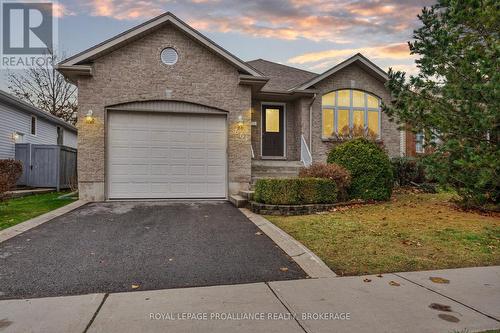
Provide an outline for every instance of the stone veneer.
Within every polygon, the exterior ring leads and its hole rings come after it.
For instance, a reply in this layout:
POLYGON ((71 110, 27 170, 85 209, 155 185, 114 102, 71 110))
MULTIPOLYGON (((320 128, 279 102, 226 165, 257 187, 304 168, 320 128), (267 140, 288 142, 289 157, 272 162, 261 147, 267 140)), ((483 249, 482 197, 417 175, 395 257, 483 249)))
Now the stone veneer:
POLYGON ((92 77, 78 77, 78 130, 78 167, 80 198, 85 200, 98 201, 106 199, 106 151, 105 147, 106 125, 106 107, 127 102, 168 99, 196 103, 228 111, 228 169, 229 193, 234 193, 241 189, 247 189, 251 175, 250 127, 251 89, 247 86, 239 85, 239 74, 236 68, 170 24, 168 24, 147 35, 94 61, 92 77), (160 52, 167 47, 174 47, 180 56, 178 62, 172 66, 165 66, 160 59, 160 52), (92 124, 86 124, 83 119, 89 110, 93 110, 96 121, 92 124), (238 132, 236 124, 239 115, 243 115, 244 125, 243 132, 238 132), (171 90, 171 95, 167 95, 166 90, 171 90))

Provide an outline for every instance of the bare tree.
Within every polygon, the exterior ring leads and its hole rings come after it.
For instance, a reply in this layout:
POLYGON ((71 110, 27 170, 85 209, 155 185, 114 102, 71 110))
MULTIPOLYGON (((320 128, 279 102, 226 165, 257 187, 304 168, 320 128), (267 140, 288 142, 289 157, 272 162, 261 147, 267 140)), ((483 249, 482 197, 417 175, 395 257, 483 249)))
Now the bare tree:
POLYGON ((44 65, 33 67, 23 71, 11 72, 8 73, 8 88, 14 95, 23 100, 42 110, 50 113, 72 124, 76 124, 77 97, 77 88, 73 85, 65 80, 62 74, 57 71, 53 65, 57 63, 57 56, 52 54, 44 65))

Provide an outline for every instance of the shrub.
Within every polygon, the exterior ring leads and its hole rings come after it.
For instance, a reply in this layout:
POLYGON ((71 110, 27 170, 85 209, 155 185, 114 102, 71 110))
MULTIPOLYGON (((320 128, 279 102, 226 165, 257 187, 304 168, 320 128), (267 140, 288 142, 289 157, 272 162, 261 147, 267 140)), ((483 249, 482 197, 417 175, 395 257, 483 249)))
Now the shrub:
POLYGON ((0 160, 0 201, 6 200, 7 198, 6 192, 15 185, 17 181, 22 174, 22 162, 10 159, 0 160))
POLYGON ((391 163, 393 168, 394 177, 396 182, 399 186, 408 186, 414 184, 423 184, 426 180, 425 173, 423 164, 416 158, 408 157, 397 157, 391 159, 391 163))
POLYGON ((389 200, 392 194, 393 182, 393 170, 389 159, 386 153, 376 143, 363 138, 358 138, 335 146, 330 152, 328 158, 328 163, 336 163, 344 167, 350 172, 352 180, 348 192, 351 198, 367 200, 389 200))
POLYGON ((327 179, 315 178, 287 178, 283 179, 261 179, 256 182, 254 198, 258 202, 268 204, 285 205, 318 204, 333 203, 337 201, 337 190, 335 182, 327 179))
POLYGON ((7 176, 3 174, 0 174, 0 203, 5 200, 7 199, 7 197, 6 193, 9 189, 10 187, 7 181, 7 176))
POLYGON ((302 168, 299 172, 299 177, 304 178, 320 178, 329 179, 335 182, 340 199, 347 199, 347 190, 351 182, 351 177, 349 172, 343 167, 337 164, 313 163, 311 166, 302 168))

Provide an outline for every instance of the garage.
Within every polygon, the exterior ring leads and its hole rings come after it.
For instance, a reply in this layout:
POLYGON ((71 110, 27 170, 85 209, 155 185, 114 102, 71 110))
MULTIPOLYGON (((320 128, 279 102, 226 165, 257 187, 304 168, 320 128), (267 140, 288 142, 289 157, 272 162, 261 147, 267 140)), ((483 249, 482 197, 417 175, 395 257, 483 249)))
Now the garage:
POLYGON ((227 185, 226 177, 227 173, 226 147, 227 141, 225 114, 201 114, 108 110, 107 186, 109 199, 172 199, 225 198, 227 185))

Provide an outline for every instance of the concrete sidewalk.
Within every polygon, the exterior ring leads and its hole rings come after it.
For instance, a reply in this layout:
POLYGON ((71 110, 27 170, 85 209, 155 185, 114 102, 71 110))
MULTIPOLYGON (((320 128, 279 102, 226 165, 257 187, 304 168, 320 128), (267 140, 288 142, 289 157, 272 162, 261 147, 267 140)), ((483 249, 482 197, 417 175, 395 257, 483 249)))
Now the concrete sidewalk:
POLYGON ((25 300, 9 300, 0 302, 0 332, 138 332, 296 332, 300 333, 333 332, 433 332, 477 332, 500 328, 500 266, 433 271, 387 274, 382 276, 350 277, 336 277, 236 285, 107 294, 98 294, 25 300), (431 282, 430 277, 442 278, 441 283, 431 282))

